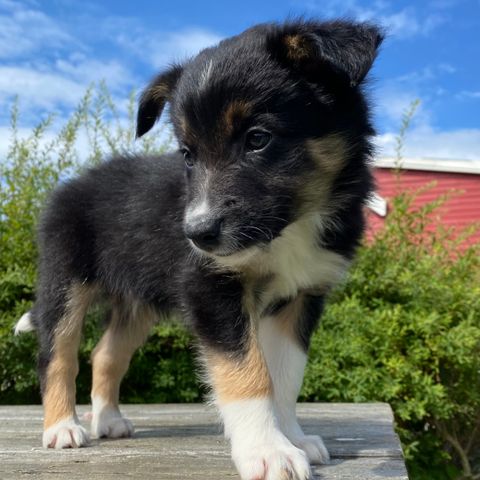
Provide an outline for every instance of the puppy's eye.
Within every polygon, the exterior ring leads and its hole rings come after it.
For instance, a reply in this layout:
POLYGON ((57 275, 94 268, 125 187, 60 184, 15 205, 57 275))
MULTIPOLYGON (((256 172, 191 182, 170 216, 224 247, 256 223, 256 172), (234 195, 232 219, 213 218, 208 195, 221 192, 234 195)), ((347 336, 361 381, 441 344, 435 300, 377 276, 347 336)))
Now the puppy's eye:
POLYGON ((248 150, 255 151, 261 150, 266 147, 269 143, 272 137, 271 133, 261 130, 252 130, 247 133, 246 140, 246 147, 248 150))
POLYGON ((193 166, 194 162, 192 155, 190 151, 187 147, 182 147, 181 149, 180 147, 180 152, 184 157, 185 163, 189 168, 193 166))

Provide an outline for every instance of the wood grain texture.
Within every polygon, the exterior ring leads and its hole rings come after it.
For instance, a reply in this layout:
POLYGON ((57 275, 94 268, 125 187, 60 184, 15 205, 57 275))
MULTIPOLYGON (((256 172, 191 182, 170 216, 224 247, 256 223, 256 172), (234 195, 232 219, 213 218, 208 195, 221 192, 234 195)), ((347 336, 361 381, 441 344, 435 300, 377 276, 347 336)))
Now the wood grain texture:
MULTIPOLYGON (((134 422, 136 429, 134 438, 114 440, 93 440, 91 447, 73 450, 47 450, 40 447, 41 439, 42 413, 40 406, 0 406, 0 478, 4 480, 33 478, 42 480, 65 479, 114 480, 125 479, 201 479, 218 480, 239 478, 230 460, 228 443, 223 439, 221 426, 217 423, 218 417, 213 409, 202 405, 126 405, 121 408, 123 413, 134 422)), ((300 422, 307 434, 321 434, 332 456, 331 465, 314 467, 315 480, 353 479, 360 480, 408 480, 399 441, 393 430, 393 418, 389 405, 377 404, 299 404, 297 409, 300 422)), ((85 406, 79 406, 79 417, 89 409, 85 406)))

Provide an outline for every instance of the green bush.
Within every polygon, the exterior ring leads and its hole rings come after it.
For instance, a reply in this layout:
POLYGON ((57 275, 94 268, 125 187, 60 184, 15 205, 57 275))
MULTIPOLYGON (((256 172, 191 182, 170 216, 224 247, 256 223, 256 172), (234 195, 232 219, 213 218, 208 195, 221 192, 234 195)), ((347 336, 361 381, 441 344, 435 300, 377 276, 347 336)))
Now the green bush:
POLYGON ((453 239, 451 233, 438 228, 432 232, 432 212, 442 199, 418 209, 412 209, 413 193, 403 193, 394 198, 392 211, 387 219, 385 229, 378 234, 372 244, 361 248, 348 280, 331 298, 320 328, 314 336, 301 399, 315 401, 386 401, 392 406, 412 479, 477 478, 480 473, 480 267, 479 247, 461 249, 461 238, 453 239))
MULTIPOLYGON (((320 327, 314 336, 301 399, 312 401, 385 401, 391 404, 412 479, 480 479, 480 259, 478 246, 467 249, 460 248, 461 240, 442 230, 433 214, 445 197, 418 209, 412 207, 414 192, 398 194, 383 230, 368 244, 363 245, 347 280, 331 297, 320 327)), ((12 113, 12 139, 7 156, 0 164, 0 404, 40 402, 34 364, 36 343, 34 335, 12 336, 13 325, 32 304, 36 269, 35 223, 46 196, 58 182, 109 155, 124 152, 152 153, 161 151, 167 145, 154 136, 133 144, 133 95, 130 103, 127 122, 123 124, 105 88, 101 86, 95 91, 91 89, 55 140, 45 143, 45 134, 54 120, 48 118, 22 140, 18 136, 16 106, 12 113), (88 139, 89 148, 82 159, 76 141, 82 135, 88 139)), ((149 341, 135 356, 122 387, 122 402, 188 402, 200 400, 204 394, 195 378, 192 337, 179 324, 167 323, 155 328, 149 341)), ((80 355, 81 367, 77 383, 79 402, 88 402, 90 383, 89 355, 101 333, 99 326, 102 310, 100 306, 90 313, 80 355)), ((404 136, 412 110, 402 126, 397 151, 400 160, 404 136)))

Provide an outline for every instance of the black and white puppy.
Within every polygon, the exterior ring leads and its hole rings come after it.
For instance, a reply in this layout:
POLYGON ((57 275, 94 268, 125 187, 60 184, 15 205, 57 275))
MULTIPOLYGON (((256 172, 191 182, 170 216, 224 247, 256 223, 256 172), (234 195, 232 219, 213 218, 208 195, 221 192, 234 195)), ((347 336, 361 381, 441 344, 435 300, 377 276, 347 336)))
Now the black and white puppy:
POLYGON ((242 479, 307 479, 310 475, 309 463, 327 463, 329 456, 320 436, 305 436, 295 417, 295 404, 302 380, 310 337, 320 317, 326 292, 344 276, 365 225, 362 210, 373 184, 368 164, 372 153, 371 137, 373 132, 362 84, 375 58, 383 35, 374 25, 345 22, 295 21, 258 25, 158 75, 141 95, 136 135, 141 136, 153 127, 167 101, 180 152, 151 158, 117 157, 60 186, 53 194, 40 225, 40 259, 37 297, 33 310, 19 321, 18 330, 35 329, 40 342, 39 364, 44 410, 43 446, 54 448, 80 447, 88 444, 88 436, 75 414, 75 379, 78 369, 77 353, 85 312, 100 294, 112 305, 108 326, 93 354, 92 435, 118 437, 132 434, 132 424, 118 411, 119 386, 135 350, 142 345, 159 316, 174 310, 181 311, 197 334, 206 375, 232 445, 232 457, 242 479))

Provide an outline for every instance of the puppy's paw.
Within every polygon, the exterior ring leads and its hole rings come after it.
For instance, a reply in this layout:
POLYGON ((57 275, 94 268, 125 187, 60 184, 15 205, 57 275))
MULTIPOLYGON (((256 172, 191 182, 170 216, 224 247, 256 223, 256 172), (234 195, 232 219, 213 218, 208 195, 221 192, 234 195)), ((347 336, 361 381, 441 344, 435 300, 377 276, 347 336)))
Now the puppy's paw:
POLYGON ((236 450, 232 455, 234 461, 242 480, 307 480, 311 478, 311 473, 309 463, 305 453, 291 444, 285 438, 285 441, 279 441, 269 442, 262 445, 253 445, 245 446, 245 451, 236 450))
POLYGON ((134 427, 130 421, 122 416, 119 410, 113 407, 104 407, 98 412, 93 411, 92 417, 91 430, 92 436, 99 438, 114 438, 131 437, 134 432, 134 427))
POLYGON ((76 418, 70 418, 59 421, 43 432, 43 448, 54 448, 58 449, 69 448, 75 448, 87 446, 89 443, 89 436, 85 429, 81 426, 76 418))
POLYGON ((297 438, 291 438, 293 444, 297 447, 301 449, 306 453, 311 464, 329 464, 330 458, 328 451, 325 446, 323 441, 320 436, 312 435, 304 435, 297 438))

